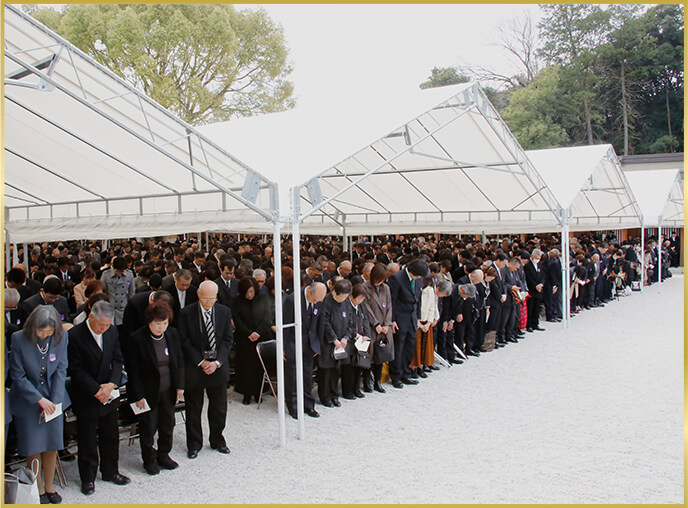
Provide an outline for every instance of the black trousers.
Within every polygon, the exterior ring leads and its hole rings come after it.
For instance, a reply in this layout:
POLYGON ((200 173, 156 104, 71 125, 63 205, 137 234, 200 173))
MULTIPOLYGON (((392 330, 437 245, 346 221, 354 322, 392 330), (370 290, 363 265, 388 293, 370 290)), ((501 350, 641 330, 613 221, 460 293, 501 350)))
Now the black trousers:
POLYGON ((389 362, 389 373, 393 382, 399 381, 403 378, 408 378, 411 374, 410 364, 413 360, 415 349, 417 335, 415 326, 410 326, 406 328, 398 330, 394 337, 395 357, 394 361, 389 362))
POLYGON ((541 293, 537 293, 527 300, 527 305, 528 317, 527 326, 531 328, 535 328, 539 326, 539 320, 540 306, 542 302, 542 297, 541 293))
POLYGON ((483 346, 486 330, 486 309, 478 310, 478 316, 473 325, 474 342, 474 346, 477 350, 483 346))
POLYGON ((381 381, 382 372, 383 364, 373 364, 370 369, 372 372, 374 381, 379 382, 381 381))
POLYGON ((339 396, 338 388, 337 388, 339 377, 339 367, 331 368, 324 368, 318 367, 317 374, 318 393, 320 402, 324 404, 329 401, 337 400, 339 396))
POLYGON ((501 342, 505 341, 508 338, 512 338, 511 331, 508 329, 507 325, 512 314, 513 308, 513 300, 508 299, 500 305, 502 305, 502 310, 499 325, 497 332, 497 340, 501 342))
POLYGON ((355 392, 360 391, 360 383, 363 369, 349 364, 350 365, 343 365, 341 368, 342 396, 351 398, 355 392))
MULTIPOLYGON (((304 348, 303 355, 303 375, 304 397, 304 410, 314 409, 315 401, 312 392, 312 383, 314 358, 310 348, 304 348)), ((290 413, 296 414, 297 410, 297 395, 296 368, 295 359, 285 361, 285 387, 287 407, 290 413)))
POLYGON ((215 448, 227 444, 222 434, 226 423, 227 407, 227 390, 225 384, 206 388, 199 386, 187 387, 185 391, 186 421, 186 438, 188 450, 200 450, 203 445, 203 438, 201 422, 201 416, 204 399, 204 389, 208 398, 208 418, 210 434, 209 439, 211 447, 215 448))
POLYGON ((148 401, 150 405, 155 403, 156 407, 151 407, 150 411, 140 414, 138 427, 139 431, 139 438, 142 458, 144 465, 152 464, 156 463, 158 457, 163 457, 168 455, 172 448, 173 442, 173 434, 175 423, 175 406, 176 390, 169 389, 158 394, 157 401, 148 401), (156 431, 158 434, 158 446, 157 451, 154 447, 154 439, 156 431))
POLYGON ((113 411, 104 416, 92 418, 77 415, 78 466, 81 483, 95 482, 99 463, 101 473, 104 478, 109 478, 118 473, 119 443, 119 435, 117 415, 117 411, 113 411))
POLYGON ((453 344, 453 332, 451 331, 444 332, 440 323, 433 331, 433 338, 437 347, 437 353, 446 360, 453 358, 454 356, 452 344, 453 344))

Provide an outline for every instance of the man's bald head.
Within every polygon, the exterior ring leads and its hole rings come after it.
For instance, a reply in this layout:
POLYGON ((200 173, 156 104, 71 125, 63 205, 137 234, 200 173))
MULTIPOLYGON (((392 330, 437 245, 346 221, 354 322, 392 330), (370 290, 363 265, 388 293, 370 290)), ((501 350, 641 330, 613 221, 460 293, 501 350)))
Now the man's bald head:
POLYGON ((198 297, 201 305, 205 310, 210 310, 213 306, 217 300, 218 286, 214 281, 206 280, 201 283, 197 292, 198 297))
POLYGON ((323 301, 327 293, 327 287, 324 283, 320 282, 314 282, 309 285, 307 289, 308 297, 309 302, 314 304, 323 301))

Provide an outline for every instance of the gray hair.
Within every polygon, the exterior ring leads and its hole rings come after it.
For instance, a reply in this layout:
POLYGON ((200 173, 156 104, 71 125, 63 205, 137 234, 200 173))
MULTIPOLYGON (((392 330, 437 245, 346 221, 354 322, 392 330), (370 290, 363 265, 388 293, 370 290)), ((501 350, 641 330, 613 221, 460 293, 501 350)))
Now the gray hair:
POLYGON ((38 305, 31 313, 24 324, 23 331, 26 338, 35 345, 37 342, 37 330, 49 327, 53 329, 53 345, 57 345, 61 342, 63 334, 62 323, 60 316, 56 308, 51 305, 38 305))
POLYGON ((474 298, 476 293, 476 288, 474 284, 463 284, 459 286, 459 290, 463 292, 467 298, 474 298))
POLYGON ((5 288, 4 299, 5 303, 12 303, 17 304, 20 300, 20 294, 18 290, 14 288, 5 288))
POLYGON ((257 269, 253 271, 253 276, 255 279, 258 275, 262 275, 267 277, 267 273, 262 269, 257 269))
POLYGON ((533 250, 531 254, 531 258, 534 257, 541 257, 543 253, 541 250, 536 248, 536 249, 533 250))
POLYGON ((94 319, 106 319, 110 321, 114 320, 115 314, 115 309, 113 305, 109 302, 102 300, 95 303, 91 309, 90 315, 93 315, 94 319))
POLYGON ((448 295, 451 293, 452 288, 452 284, 448 281, 444 280, 446 281, 442 281, 437 284, 437 290, 442 293, 448 295))

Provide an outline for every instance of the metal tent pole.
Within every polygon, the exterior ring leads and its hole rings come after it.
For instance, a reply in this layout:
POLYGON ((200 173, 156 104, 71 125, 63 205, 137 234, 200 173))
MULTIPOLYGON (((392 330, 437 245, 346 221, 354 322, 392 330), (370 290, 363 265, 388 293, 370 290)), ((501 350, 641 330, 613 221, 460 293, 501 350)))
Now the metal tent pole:
POLYGON ((662 239, 661 241, 662 228, 658 227, 657 231, 658 245, 658 281, 661 285, 662 281, 662 239))
POLYGON ((9 271, 11 260, 11 255, 9 239, 9 235, 6 229, 5 232, 5 272, 9 271))
POLYGON ((27 270, 27 273, 30 273, 29 266, 29 252, 28 248, 29 244, 28 243, 24 243, 24 263, 27 270))
POLYGON ((286 442, 285 401, 284 368, 284 364, 283 360, 284 356, 283 335, 284 326, 283 321, 282 297, 281 248, 281 235, 279 217, 277 217, 273 225, 273 240, 275 295, 275 312, 276 334, 277 347, 276 354, 277 379, 278 415, 279 442, 280 446, 285 446, 286 442))
POLYGON ((348 242, 348 237, 346 233, 346 228, 343 228, 342 238, 343 245, 342 247, 344 252, 347 252, 348 250, 349 245, 348 242))
POLYGON ((301 290, 300 243, 300 217, 300 198, 299 187, 293 188, 292 203, 293 214, 292 221, 293 274, 294 312, 295 354, 295 360, 297 403, 298 435, 299 439, 305 439, 305 421, 304 412, 305 408, 304 397, 303 366, 302 319, 301 308, 301 290))
POLYGON ((566 263, 567 256, 566 235, 566 226, 562 226, 561 235, 561 270, 562 282, 560 287, 562 303, 561 310, 562 308, 562 324, 565 329, 568 325, 569 316, 567 312, 567 305, 566 301, 567 297, 566 290, 566 281, 568 278, 568 267, 566 263))
POLYGON ((640 287, 641 291, 643 291, 645 279, 645 272, 646 268, 645 263, 645 256, 644 252, 645 244, 645 231, 644 224, 641 224, 641 280, 640 287))

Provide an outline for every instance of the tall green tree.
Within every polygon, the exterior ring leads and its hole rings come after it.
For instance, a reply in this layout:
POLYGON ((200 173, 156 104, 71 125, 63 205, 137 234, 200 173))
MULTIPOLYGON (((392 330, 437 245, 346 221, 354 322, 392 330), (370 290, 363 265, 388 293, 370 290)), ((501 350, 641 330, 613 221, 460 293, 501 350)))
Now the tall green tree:
POLYGON ((542 38, 541 55, 551 64, 563 66, 562 80, 567 86, 569 95, 581 108, 585 139, 589 145, 594 143, 593 122, 601 118, 595 104, 596 90, 601 77, 595 71, 596 59, 595 49, 602 43, 609 28, 609 13, 597 5, 581 4, 541 5, 544 15, 538 26, 542 38))
POLYGON ((232 117, 279 111, 293 107, 293 83, 288 80, 291 68, 282 27, 274 23, 263 9, 236 11, 232 5, 177 4, 95 5, 71 4, 58 17, 52 9, 37 9, 33 15, 61 34, 65 38, 191 124, 202 124, 228 120, 232 117))
POLYGON ((431 70, 431 74, 426 81, 420 84, 420 89, 425 89, 451 85, 469 82, 471 80, 467 75, 459 74, 458 69, 454 67, 435 67, 431 70))

